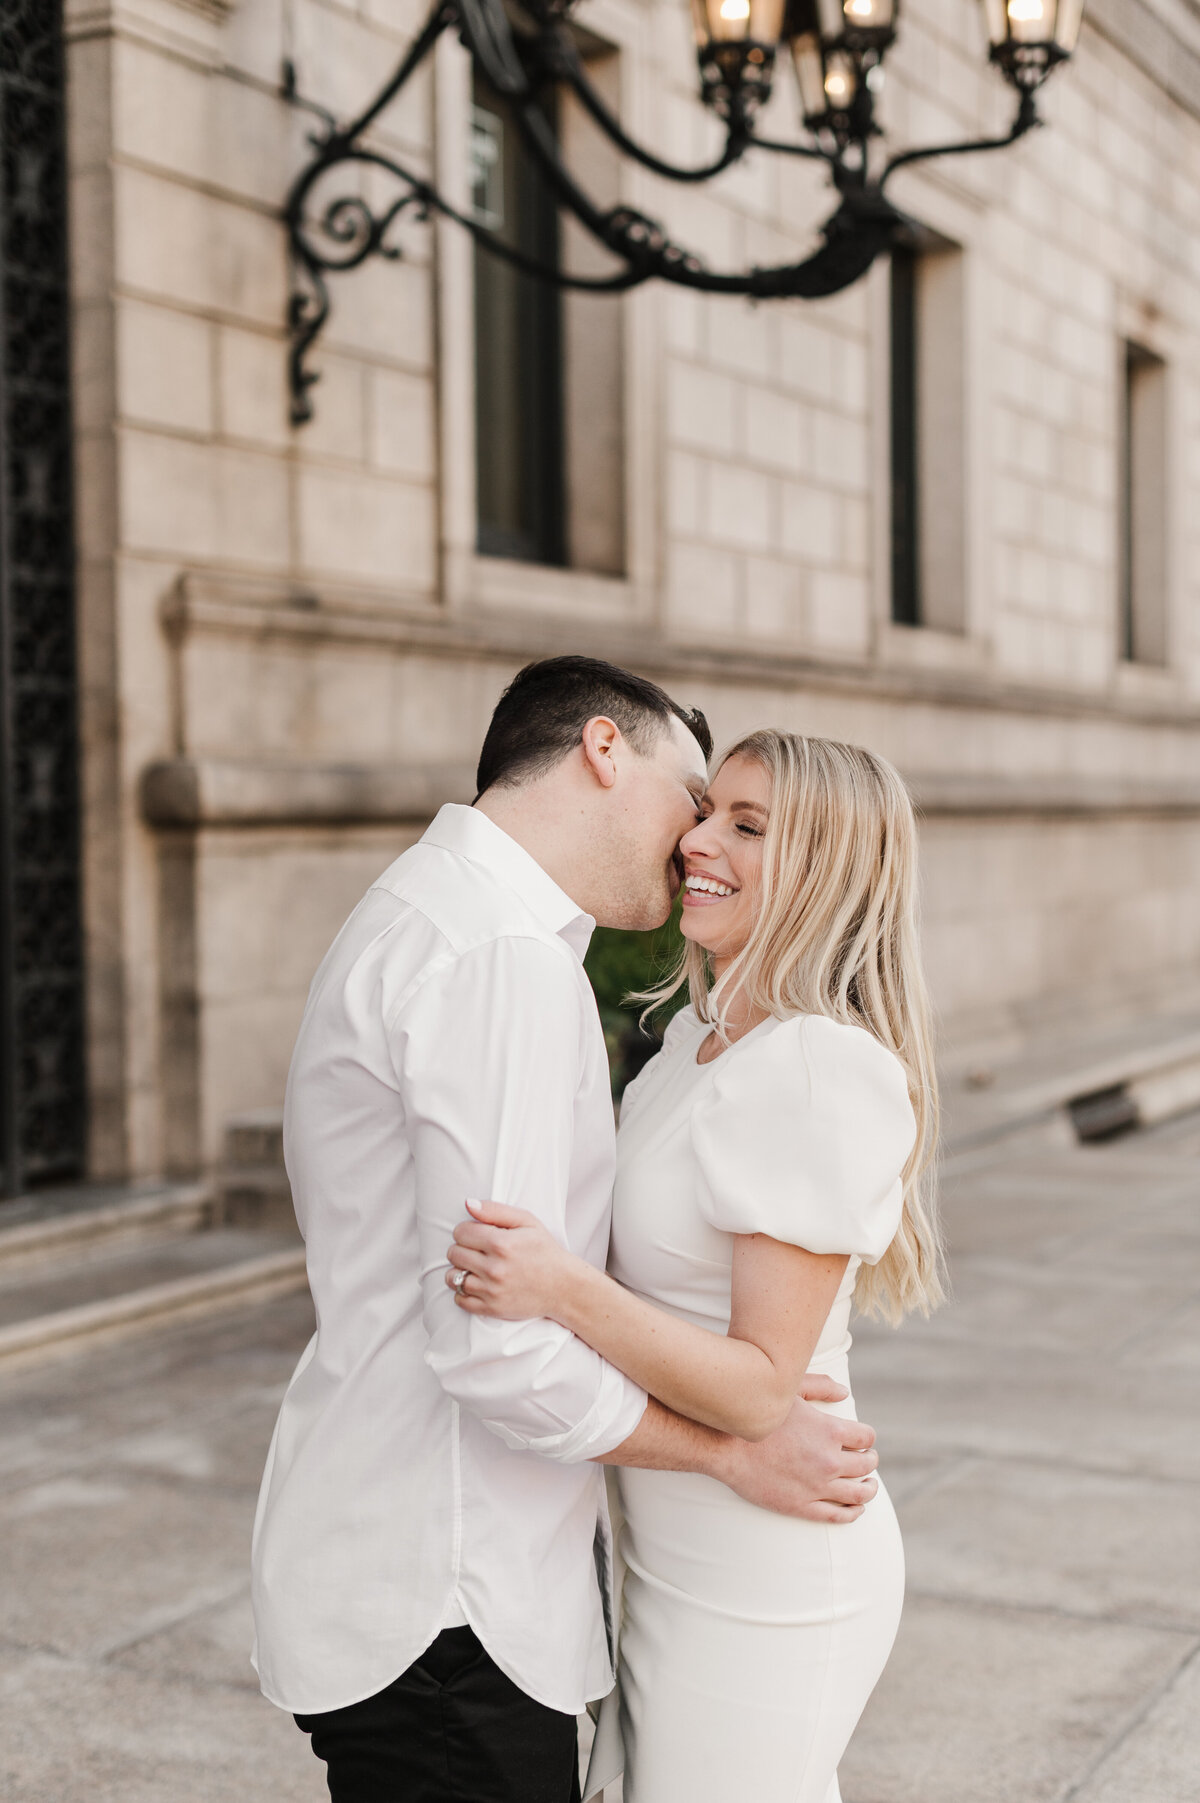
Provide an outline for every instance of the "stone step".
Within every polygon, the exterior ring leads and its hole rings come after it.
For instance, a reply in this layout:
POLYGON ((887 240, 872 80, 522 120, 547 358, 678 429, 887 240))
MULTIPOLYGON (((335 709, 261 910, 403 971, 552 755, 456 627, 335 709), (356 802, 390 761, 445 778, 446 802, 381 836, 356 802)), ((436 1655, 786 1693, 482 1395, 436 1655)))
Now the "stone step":
POLYGON ((216 1175, 218 1215, 222 1222, 251 1227, 294 1227, 294 1210, 283 1158, 282 1111, 263 1109, 230 1118, 226 1126, 224 1162, 216 1175))
POLYGON ((268 1227, 297 1232, 290 1185, 285 1171, 253 1167, 224 1167, 217 1175, 217 1212, 221 1223, 250 1228, 268 1227))
POLYGON ((242 1169, 261 1167, 282 1170, 284 1165, 282 1133, 283 1117, 281 1109, 261 1109, 233 1116, 227 1121, 225 1131, 225 1159, 228 1165, 242 1169))
POLYGON ((1200 1014, 1149 1015, 1114 1023, 1103 1029, 1038 1037, 1023 1056, 988 1067, 980 1064, 948 1074, 943 1088, 948 1138, 956 1150, 987 1143, 1040 1122, 1065 1140, 1101 1140, 1122 1131, 1153 1126, 1200 1107, 1200 1014))
POLYGON ((143 1244, 203 1231, 214 1223, 215 1193, 212 1183, 198 1182, 134 1190, 84 1185, 40 1192, 0 1206, 0 1284, 11 1269, 69 1257, 93 1249, 100 1252, 119 1244, 143 1244))
POLYGON ((305 1287, 304 1250, 293 1232, 216 1227, 205 1231, 183 1231, 154 1242, 98 1238, 77 1242, 31 1269, 27 1260, 0 1264, 0 1361, 5 1367, 71 1352, 156 1327, 271 1298, 305 1287))

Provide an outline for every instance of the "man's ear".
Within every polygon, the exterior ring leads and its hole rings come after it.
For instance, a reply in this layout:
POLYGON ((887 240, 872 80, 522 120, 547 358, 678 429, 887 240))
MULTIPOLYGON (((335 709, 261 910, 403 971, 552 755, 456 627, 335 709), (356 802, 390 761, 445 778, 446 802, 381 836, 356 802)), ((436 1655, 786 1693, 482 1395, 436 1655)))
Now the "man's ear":
POLYGON ((616 761, 618 750, 623 744, 623 737, 615 722, 604 716, 597 716, 586 722, 582 734, 582 749, 586 766, 603 788, 610 789, 615 783, 617 774, 616 761))

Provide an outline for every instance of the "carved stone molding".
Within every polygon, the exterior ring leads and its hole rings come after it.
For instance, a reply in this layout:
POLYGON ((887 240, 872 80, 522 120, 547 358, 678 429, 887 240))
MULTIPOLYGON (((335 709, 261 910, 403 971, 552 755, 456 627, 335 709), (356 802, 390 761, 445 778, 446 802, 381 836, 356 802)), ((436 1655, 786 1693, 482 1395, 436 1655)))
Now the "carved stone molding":
POLYGON ((223 23, 233 14, 239 0, 173 0, 173 3, 199 13, 217 23, 223 23))
POLYGON ((1200 696, 1192 696, 1165 673, 1163 691, 1147 697, 1080 691, 1022 683, 998 672, 900 666, 881 660, 849 662, 780 647, 742 643, 722 646, 671 638, 631 622, 564 619, 539 613, 408 610, 363 596, 330 598, 330 606, 310 595, 290 596, 279 590, 186 576, 165 601, 162 618, 169 636, 180 645, 193 633, 296 642, 371 645, 398 655, 484 657, 511 663, 574 651, 629 666, 663 681, 712 680, 771 688, 813 689, 868 698, 1034 716, 1085 719, 1200 730, 1200 696))
POLYGON ((1200 817, 1200 777, 1192 781, 1160 782, 1104 777, 1056 775, 1045 778, 977 774, 958 776, 940 774, 907 778, 918 811, 925 816, 1021 816, 1092 817, 1124 815, 1200 817))
POLYGON ((434 765, 387 766, 343 763, 280 763, 265 761, 178 758, 151 764, 143 774, 141 794, 144 816, 158 827, 239 827, 347 825, 428 820, 447 801, 470 803, 475 793, 472 770, 468 766, 434 765))
MULTIPOLYGON (((180 758, 153 763, 142 775, 142 808, 148 823, 161 828, 242 828, 374 825, 426 821, 446 802, 470 803, 474 795, 473 771, 465 764, 387 765, 180 758)), ((926 816, 1022 816, 1091 817, 1117 814, 1200 817, 1200 782, 1161 784, 1114 779, 915 776, 909 781, 918 809, 926 816)))
POLYGON ((121 34, 165 45, 172 45, 204 56, 207 48, 211 56, 211 34, 202 32, 194 37, 195 26, 189 27, 187 20, 202 20, 211 25, 220 26, 227 22, 239 4, 239 0, 144 0, 139 4, 129 4, 127 0, 64 0, 64 35, 69 44, 84 39, 121 34))

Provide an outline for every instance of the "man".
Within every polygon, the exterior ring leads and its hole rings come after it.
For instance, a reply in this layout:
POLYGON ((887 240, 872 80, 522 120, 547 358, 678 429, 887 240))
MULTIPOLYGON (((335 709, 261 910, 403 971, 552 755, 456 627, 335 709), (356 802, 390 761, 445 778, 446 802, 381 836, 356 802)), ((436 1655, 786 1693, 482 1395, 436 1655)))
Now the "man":
POLYGON ((800 1404, 781 1433, 754 1447, 673 1415, 555 1323, 482 1321, 457 1308, 445 1281, 448 1245, 469 1196, 507 1201, 533 1211, 571 1248, 601 1267, 606 1257, 615 1148, 604 1043, 582 961, 594 922, 639 930, 663 923, 680 882, 677 847, 705 792, 709 729, 652 684, 594 659, 558 658, 527 667, 500 699, 482 750, 475 807, 445 806, 421 841, 390 866, 346 923, 315 977, 289 1073, 284 1142, 319 1325, 285 1397, 262 1484, 253 1553, 258 1668, 266 1696, 294 1713, 326 1766, 334 1803, 566 1803, 577 1794, 575 1715, 612 1686, 606 1569, 608 1528, 600 1463, 704 1471, 766 1507, 819 1519, 854 1518, 874 1490, 872 1432, 800 1404))

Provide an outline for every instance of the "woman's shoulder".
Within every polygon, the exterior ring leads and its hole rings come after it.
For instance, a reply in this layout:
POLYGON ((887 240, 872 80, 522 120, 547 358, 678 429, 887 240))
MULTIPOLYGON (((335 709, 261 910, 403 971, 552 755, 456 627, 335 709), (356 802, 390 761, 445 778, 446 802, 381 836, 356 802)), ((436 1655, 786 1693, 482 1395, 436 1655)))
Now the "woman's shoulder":
POLYGON ((794 1098, 798 1082, 806 1095, 839 1083, 893 1091, 907 1097, 907 1077, 900 1059, 863 1026, 818 1014, 798 1014, 772 1020, 742 1046, 734 1045, 717 1063, 728 1062, 724 1076, 727 1083, 742 1089, 747 1084, 787 1085, 794 1098))
POLYGON ((838 1021, 826 1015, 813 1014, 799 1017, 798 1030, 807 1045, 830 1073, 859 1081, 895 1089, 906 1096, 908 1085, 907 1073, 899 1057, 866 1028, 856 1023, 838 1021))
POLYGON ((692 1141, 702 1182, 701 1210, 714 1226, 731 1233, 764 1233, 815 1252, 845 1253, 876 1262, 895 1233, 902 1201, 901 1172, 913 1144, 915 1125, 904 1069, 897 1058, 865 1029, 818 1015, 795 1015, 767 1024, 717 1058, 713 1091, 692 1116, 692 1141))

